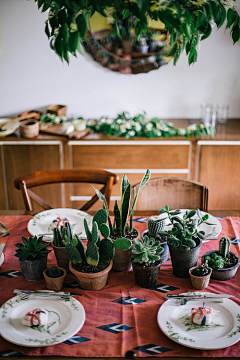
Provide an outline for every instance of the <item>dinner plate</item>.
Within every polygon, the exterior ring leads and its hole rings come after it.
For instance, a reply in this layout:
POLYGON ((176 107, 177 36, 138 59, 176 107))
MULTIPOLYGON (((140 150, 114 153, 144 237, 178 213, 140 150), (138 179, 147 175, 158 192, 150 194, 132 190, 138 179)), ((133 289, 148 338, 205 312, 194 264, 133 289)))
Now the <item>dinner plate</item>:
POLYGON ((76 334, 82 327, 85 321, 85 311, 82 305, 79 301, 72 297, 68 300, 63 300, 36 298, 29 300, 22 300, 17 296, 5 302, 0 309, 0 333, 3 338, 14 344, 30 347, 43 347, 57 344, 67 340, 76 334), (36 309, 37 308, 44 308, 48 313, 48 323, 45 325, 31 327, 22 325, 21 319, 29 311, 36 309))
MULTIPOLYGON (((213 237, 217 237, 221 232, 222 228, 221 224, 217 218, 203 211, 200 211, 200 212, 202 216, 206 214, 210 215, 207 221, 207 222, 211 224, 212 225, 205 224, 207 223, 203 223, 199 226, 199 230, 200 230, 204 231, 206 235, 211 234, 209 237, 210 240, 212 236, 213 237)), ((164 230, 170 230, 172 227, 172 225, 169 225, 170 223, 169 219, 166 219, 164 230)), ((178 216, 182 219, 186 212, 187 211, 191 211, 188 209, 178 209, 181 211, 180 214, 176 215, 178 216)), ((159 215, 159 218, 164 218, 166 217, 166 213, 164 213, 159 215)), ((198 219, 197 213, 194 217, 193 215, 193 219, 198 219)), ((208 239, 204 240, 202 241, 208 241, 208 239)))
MULTIPOLYGON (((6 130, 4 131, 0 131, 0 137, 4 137, 11 134, 17 130, 19 126, 20 122, 18 121, 11 123, 4 125, 3 124, 2 130, 6 130)), ((0 120, 0 124, 9 120, 11 120, 11 118, 1 118, 0 120)))
POLYGON ((184 346, 196 349, 207 350, 222 349, 237 343, 240 339, 240 307, 233 301, 229 299, 225 299, 223 303, 218 303, 211 301, 205 301, 205 305, 214 309, 214 313, 213 322, 209 325, 205 325, 201 326, 193 324, 191 320, 191 308, 202 307, 203 305, 203 300, 192 301, 188 301, 186 305, 175 305, 173 301, 167 300, 160 308, 158 312, 157 319, 158 324, 163 333, 172 340, 184 346))
MULTIPOLYGON (((81 239, 86 238, 86 234, 84 228, 84 218, 86 219, 89 226, 91 227, 92 221, 92 217, 88 214, 82 211, 76 209, 64 208, 60 208, 58 209, 52 209, 43 211, 34 216, 28 223, 27 227, 29 232, 33 236, 40 236, 40 234, 51 234, 52 230, 55 226, 53 222, 58 217, 67 218, 71 225, 74 234, 78 234, 81 239)), ((44 236, 43 241, 52 241, 53 235, 48 236, 44 236)))

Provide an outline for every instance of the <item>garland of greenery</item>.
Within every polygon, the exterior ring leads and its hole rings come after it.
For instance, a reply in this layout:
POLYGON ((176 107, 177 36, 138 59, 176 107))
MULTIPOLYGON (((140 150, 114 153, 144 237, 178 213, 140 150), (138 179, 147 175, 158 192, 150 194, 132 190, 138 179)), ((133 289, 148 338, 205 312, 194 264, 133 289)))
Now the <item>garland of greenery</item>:
POLYGON ((161 20, 165 24, 165 29, 170 35, 170 41, 171 49, 168 55, 174 57, 174 65, 184 50, 186 50, 189 64, 193 63, 197 61, 197 50, 199 42, 210 36, 214 24, 219 28, 227 21, 226 28, 229 28, 234 43, 238 42, 240 38, 240 17, 233 4, 235 0, 128 0, 124 1, 120 0, 35 0, 42 12, 49 11, 48 18, 45 24, 45 32, 49 39, 51 48, 58 54, 61 59, 69 63, 69 54, 76 56, 76 51, 83 53, 82 46, 82 42, 86 40, 85 37, 88 26, 89 20, 96 11, 102 15, 113 19, 113 31, 121 40, 121 35, 119 29, 119 19, 126 20, 131 19, 131 25, 138 39, 148 28, 148 18, 158 21, 161 20))
POLYGON ((106 117, 102 117, 99 119, 95 119, 87 120, 87 125, 93 132, 98 133, 119 137, 123 137, 127 139, 139 137, 156 138, 167 138, 171 137, 182 136, 188 138, 192 135, 195 137, 208 136, 214 137, 215 133, 215 128, 211 126, 206 127, 202 124, 192 124, 185 128, 175 128, 173 123, 164 121, 159 118, 155 117, 149 120, 145 118, 145 114, 140 114, 130 119, 128 112, 123 112, 114 119, 110 119, 106 117))

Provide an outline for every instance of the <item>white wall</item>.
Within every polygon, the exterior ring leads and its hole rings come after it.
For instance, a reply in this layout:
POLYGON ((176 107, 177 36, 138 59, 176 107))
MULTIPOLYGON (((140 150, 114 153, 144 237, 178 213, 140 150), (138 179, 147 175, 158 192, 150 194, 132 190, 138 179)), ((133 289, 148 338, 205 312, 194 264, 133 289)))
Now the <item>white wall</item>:
MULTIPOLYGON (((228 103, 230 107, 229 117, 240 117, 240 43, 233 45, 228 29, 225 33, 224 29, 214 30, 210 38, 202 42, 198 57, 198 62, 193 66, 188 66, 186 55, 181 57, 176 67, 170 64, 148 74, 126 75, 111 72, 92 61, 79 55, 76 60, 73 56, 70 61, 70 66, 61 62, 56 54, 50 49, 47 37, 44 32, 44 22, 47 17, 47 13, 40 13, 34 0, 0 0, 2 51, 0 58, 0 117, 19 113, 26 110, 35 109, 54 104, 67 104, 69 116, 99 117, 103 115, 114 116, 119 112, 125 110, 134 115, 144 110, 150 116, 158 116, 164 118, 198 118, 200 114, 200 104, 205 101, 216 103, 228 103)), ((236 4, 240 10, 240 0, 236 0, 236 4)))

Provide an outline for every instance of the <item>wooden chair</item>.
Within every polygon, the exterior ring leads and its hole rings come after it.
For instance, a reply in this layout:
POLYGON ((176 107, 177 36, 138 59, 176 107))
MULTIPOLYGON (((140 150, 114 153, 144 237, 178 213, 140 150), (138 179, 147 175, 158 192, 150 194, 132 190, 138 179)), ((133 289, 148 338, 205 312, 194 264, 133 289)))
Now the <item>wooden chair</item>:
MULTIPOLYGON (((111 191, 113 185, 117 183, 118 179, 117 175, 113 173, 104 170, 74 169, 66 169, 62 170, 41 171, 21 176, 15 179, 14 184, 15 188, 22 191, 23 198, 26 210, 32 211, 33 210, 31 198, 45 210, 51 209, 53 208, 29 188, 31 188, 47 184, 62 183, 81 183, 98 184, 102 184, 103 186, 100 190, 104 195, 109 206, 111 191)), ((87 210, 99 199, 96 193, 84 206, 82 206, 80 210, 87 210)))
MULTIPOLYGON (((200 183, 194 181, 172 177, 151 178, 149 181, 141 191, 138 198, 135 208, 135 210, 141 211, 142 210, 155 212, 167 205, 168 205, 170 209, 199 209, 205 211, 208 209, 208 188, 200 183)), ((132 187, 132 193, 131 200, 132 202, 138 190, 140 182, 132 187)))

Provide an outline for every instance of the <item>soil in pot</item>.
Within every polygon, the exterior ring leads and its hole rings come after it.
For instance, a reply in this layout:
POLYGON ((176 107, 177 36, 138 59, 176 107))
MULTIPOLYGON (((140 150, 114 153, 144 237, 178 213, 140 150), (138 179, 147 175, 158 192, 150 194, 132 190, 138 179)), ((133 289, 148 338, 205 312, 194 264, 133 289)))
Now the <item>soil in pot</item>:
POLYGON ((163 237, 158 236, 154 236, 150 235, 148 230, 144 230, 141 236, 141 237, 143 241, 143 237, 146 235, 150 238, 154 238, 156 242, 157 241, 160 241, 161 245, 162 246, 164 250, 162 254, 161 253, 162 258, 161 263, 163 263, 167 261, 169 252, 169 247, 167 243, 167 236, 161 236, 163 237))
POLYGON ((45 279, 46 285, 46 287, 50 290, 56 291, 60 291, 62 289, 64 280, 67 274, 67 272, 65 269, 61 268, 60 268, 62 275, 58 277, 52 278, 54 277, 49 277, 48 273, 48 269, 45 269, 43 273, 45 279))
POLYGON ((175 248, 170 245, 169 246, 169 247, 171 258, 173 269, 173 274, 178 277, 182 278, 186 278, 190 276, 189 273, 189 269, 195 266, 196 266, 198 259, 200 250, 202 243, 201 239, 196 238, 198 239, 194 239, 196 242, 196 247, 189 249, 191 250, 185 251, 178 249, 180 248, 175 248))
POLYGON ((145 288, 149 288, 153 287, 156 283, 160 269, 161 262, 155 262, 155 263, 147 265, 146 264, 134 263, 132 264, 136 283, 141 287, 145 288))
POLYGON ((79 284, 82 289, 99 291, 100 290, 104 288, 107 282, 109 271, 111 270, 113 262, 111 260, 111 263, 103 270, 99 272, 91 273, 86 273, 76 270, 73 266, 71 262, 69 264, 69 268, 71 272, 75 275, 79 284))
MULTIPOLYGON (((228 280, 235 276, 236 273, 240 262, 240 259, 234 253, 230 252, 229 252, 227 257, 225 259, 223 268, 217 269, 212 269, 212 279, 219 280, 223 281, 228 280)), ((204 263, 206 257, 208 256, 212 257, 210 256, 215 253, 219 255, 219 251, 214 250, 206 253, 202 256, 202 263, 204 263)))
POLYGON ((72 267, 76 270, 83 273, 97 273, 102 271, 108 267, 110 265, 102 261, 99 261, 98 265, 96 266, 89 265, 86 261, 87 260, 82 260, 84 261, 80 264, 72 264, 72 267))
MULTIPOLYGON (((120 272, 123 271, 130 271, 132 268, 131 255, 132 257, 132 250, 131 248, 127 250, 120 250, 116 248, 115 249, 115 253, 113 261, 113 270, 120 272)), ((134 227, 132 232, 129 231, 129 228, 126 229, 125 238, 126 238, 132 241, 135 238, 140 237, 140 235, 139 231, 135 228, 134 227)), ((113 241, 119 238, 119 237, 115 231, 112 235, 111 233, 111 238, 113 241)))
POLYGON ((198 266, 196 266, 191 268, 190 267, 189 272, 190 276, 192 285, 195 289, 202 290, 206 288, 209 284, 210 279, 212 271, 212 270, 213 269, 209 268, 204 269, 203 274, 199 274, 198 270, 197 272, 198 266))

